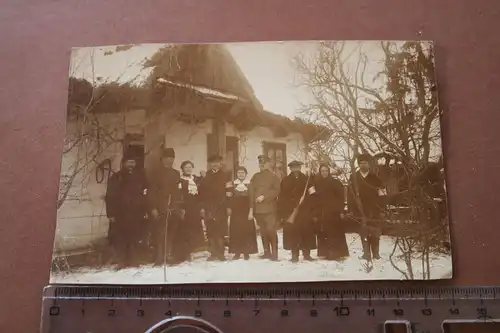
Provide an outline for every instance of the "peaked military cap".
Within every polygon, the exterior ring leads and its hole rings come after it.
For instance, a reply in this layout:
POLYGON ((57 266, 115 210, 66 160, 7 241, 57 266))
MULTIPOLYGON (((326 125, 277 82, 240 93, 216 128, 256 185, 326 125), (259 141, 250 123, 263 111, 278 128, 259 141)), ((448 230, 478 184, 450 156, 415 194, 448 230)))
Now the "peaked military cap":
POLYGON ((295 160, 293 161, 288 164, 288 167, 302 166, 303 164, 302 162, 295 160))
POLYGON ((268 156, 264 155, 259 155, 258 157, 258 161, 261 162, 269 162, 270 160, 270 158, 268 156))

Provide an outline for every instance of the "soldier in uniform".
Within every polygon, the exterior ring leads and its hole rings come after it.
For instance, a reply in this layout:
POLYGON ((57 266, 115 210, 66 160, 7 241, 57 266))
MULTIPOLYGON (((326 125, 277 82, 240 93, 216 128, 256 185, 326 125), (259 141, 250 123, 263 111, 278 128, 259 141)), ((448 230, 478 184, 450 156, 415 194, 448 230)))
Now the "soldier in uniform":
POLYGON ((172 167, 175 159, 175 151, 171 148, 165 148, 161 153, 161 168, 155 180, 151 185, 151 191, 150 196, 151 200, 153 224, 152 235, 153 246, 155 250, 155 265, 158 266, 164 264, 165 254, 168 260, 171 257, 172 237, 175 233, 176 227, 175 222, 178 220, 170 218, 170 208, 174 193, 177 189, 180 179, 180 172, 172 167), (167 240, 164 239, 167 235, 167 240), (167 247, 165 249, 165 242, 167 247))
POLYGON ((230 179, 229 174, 222 169, 222 157, 218 155, 208 157, 208 162, 210 165, 210 170, 208 170, 200 185, 200 194, 205 214, 205 223, 207 230, 207 237, 211 254, 208 260, 212 261, 216 260, 221 261, 225 261, 225 237, 228 233, 228 224, 226 186, 230 179))
POLYGON ((299 254, 301 250, 305 260, 312 261, 313 259, 310 254, 311 249, 316 249, 316 240, 313 204, 313 198, 311 197, 315 192, 312 179, 301 172, 301 167, 304 163, 297 161, 293 161, 288 164, 291 173, 282 180, 280 194, 278 202, 278 213, 283 222, 283 235, 284 249, 292 251, 292 262, 298 262, 299 254), (290 217, 294 214, 294 218, 290 217))
POLYGON ((367 154, 360 154, 357 159, 359 170, 351 174, 349 181, 348 211, 351 216, 361 224, 361 229, 360 233, 363 249, 363 254, 362 259, 369 260, 376 259, 380 259, 379 250, 379 244, 381 232, 380 218, 382 201, 380 196, 384 193, 383 184, 379 177, 370 170, 370 166, 371 156, 367 154))
POLYGON ((110 239, 118 257, 119 263, 119 268, 131 266, 133 262, 133 255, 136 249, 141 235, 145 228, 145 217, 148 211, 148 206, 147 193, 148 187, 145 175, 141 170, 136 169, 136 157, 126 150, 122 160, 122 168, 109 179, 105 197, 106 213, 110 223, 110 229, 112 232, 110 239))
POLYGON ((280 178, 270 170, 270 158, 262 154, 258 158, 260 171, 253 176, 248 187, 249 209, 248 220, 254 220, 255 219, 260 228, 261 237, 264 250, 264 254, 261 258, 265 259, 278 260, 278 240, 277 233, 278 223, 276 213, 277 205, 277 199, 280 192, 280 178))

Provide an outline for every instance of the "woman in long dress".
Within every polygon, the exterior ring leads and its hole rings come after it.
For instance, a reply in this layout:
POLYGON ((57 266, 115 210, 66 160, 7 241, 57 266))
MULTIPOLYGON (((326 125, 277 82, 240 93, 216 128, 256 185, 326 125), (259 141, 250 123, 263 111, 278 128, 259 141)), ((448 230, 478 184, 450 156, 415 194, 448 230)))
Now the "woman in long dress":
POLYGON ((318 257, 325 257, 329 260, 340 260, 350 255, 349 252, 341 216, 344 210, 345 203, 344 198, 344 188, 341 182, 331 175, 329 166, 325 164, 321 164, 319 170, 320 171, 315 183, 316 195, 316 211, 315 216, 318 221, 319 230, 318 237, 318 257))
POLYGON ((234 260, 240 259, 242 254, 243 254, 245 260, 248 260, 250 254, 254 254, 258 252, 256 230, 255 225, 253 220, 248 220, 249 209, 248 188, 250 182, 247 178, 247 169, 244 167, 237 167, 237 179, 228 188, 227 195, 228 197, 230 218, 229 235, 229 253, 234 253, 233 261, 234 260))
POLYGON ((195 250, 205 245, 205 239, 201 219, 201 203, 199 198, 198 189, 200 178, 193 175, 192 172, 195 165, 190 161, 185 161, 181 163, 181 175, 177 190, 172 203, 173 208, 172 221, 174 228, 170 229, 174 234, 172 238, 173 240, 172 255, 173 263, 177 264, 182 262, 191 260, 191 253, 195 250))

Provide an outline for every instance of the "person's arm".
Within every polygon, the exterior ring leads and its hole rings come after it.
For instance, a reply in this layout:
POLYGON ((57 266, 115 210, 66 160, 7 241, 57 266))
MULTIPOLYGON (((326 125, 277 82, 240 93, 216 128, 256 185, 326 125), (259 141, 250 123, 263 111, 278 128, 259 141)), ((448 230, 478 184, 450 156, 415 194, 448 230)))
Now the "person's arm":
POLYGON ((149 187, 148 190, 148 196, 149 204, 153 217, 157 218, 159 207, 159 203, 158 201, 160 196, 159 193, 159 183, 157 179, 156 182, 152 182, 149 187))
POLYGON ((355 189, 354 174, 351 174, 348 183, 348 190, 347 188, 348 196, 347 201, 348 211, 349 213, 353 213, 355 211, 356 205, 355 189))
POLYGON ((342 183, 338 180, 335 180, 334 184, 333 193, 333 201, 332 203, 336 212, 343 213, 345 208, 344 185, 343 187, 342 183))
POLYGON ((320 199, 317 194, 316 189, 316 177, 311 175, 309 179, 309 182, 307 190, 305 195, 307 199, 307 206, 313 219, 313 220, 318 221, 321 216, 321 203, 320 199))
POLYGON ((116 205, 117 183, 117 174, 113 174, 109 179, 108 182, 105 197, 106 214, 109 219, 115 218, 116 214, 116 205))
POLYGON ((278 195, 277 204, 277 213, 278 217, 282 219, 285 218, 285 208, 286 204, 285 201, 285 197, 282 195, 287 192, 284 190, 285 184, 285 179, 283 179, 280 183, 280 195, 278 195))
POLYGON ((141 179, 142 187, 142 194, 143 210, 145 215, 147 214, 149 215, 151 211, 152 206, 151 208, 150 199, 151 195, 149 192, 149 187, 148 180, 145 174, 146 173, 142 173, 141 179))
POLYGON ((232 181, 227 181, 225 185, 226 197, 226 203, 225 201, 226 211, 228 216, 231 216, 232 210, 233 201, 234 195, 234 186, 232 181))
POLYGON ((271 185, 268 190, 267 193, 263 194, 264 198, 264 200, 268 201, 268 202, 277 200, 280 193, 281 187, 281 183, 279 178, 275 175, 274 174, 271 178, 271 185))
POLYGON ((387 194, 386 189, 382 181, 378 176, 374 175, 373 174, 374 179, 373 180, 375 188, 376 186, 377 192, 377 196, 376 201, 379 208, 383 208, 385 204, 387 198, 387 194))
POLYGON ((198 178, 197 186, 198 188, 198 194, 199 202, 201 209, 205 211, 207 207, 206 208, 206 204, 207 196, 210 195, 209 187, 207 185, 207 180, 206 176, 198 178))
POLYGON ((251 179, 248 188, 248 193, 249 206, 253 211, 254 205, 255 188, 254 184, 255 180, 255 174, 251 179))
POLYGON ((254 213, 254 191, 255 191, 254 187, 255 175, 253 175, 248 186, 248 190, 249 210, 248 220, 253 220, 254 218, 253 211, 254 213))

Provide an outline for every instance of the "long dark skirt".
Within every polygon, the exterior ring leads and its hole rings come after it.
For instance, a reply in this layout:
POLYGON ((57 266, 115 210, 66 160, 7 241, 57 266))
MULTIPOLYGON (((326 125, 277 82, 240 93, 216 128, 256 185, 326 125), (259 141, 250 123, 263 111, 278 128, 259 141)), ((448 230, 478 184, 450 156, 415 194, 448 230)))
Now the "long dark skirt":
POLYGON ((248 199, 246 196, 234 197, 232 203, 232 214, 230 219, 229 234, 229 253, 242 254, 253 254, 258 253, 256 230, 254 222, 249 220, 248 219, 249 208, 248 199))
POLYGON ((318 235, 318 257, 326 257, 331 260, 337 260, 349 256, 349 251, 342 221, 339 214, 330 214, 319 221, 320 229, 318 235))
POLYGON ((204 246, 205 244, 205 239, 199 210, 196 205, 186 207, 185 215, 183 219, 178 213, 173 213, 170 218, 168 232, 172 232, 171 237, 167 237, 173 241, 171 253, 175 261, 182 261, 189 260, 191 253, 195 250, 204 246))

